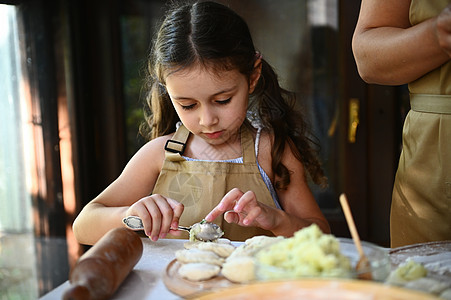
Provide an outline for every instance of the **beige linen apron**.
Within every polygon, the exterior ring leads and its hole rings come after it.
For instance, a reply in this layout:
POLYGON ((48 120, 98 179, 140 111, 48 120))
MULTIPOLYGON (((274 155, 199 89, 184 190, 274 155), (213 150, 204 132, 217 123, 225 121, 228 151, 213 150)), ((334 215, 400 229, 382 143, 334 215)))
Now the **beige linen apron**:
MULTIPOLYGON (((262 178, 257 165, 253 139, 250 130, 245 126, 241 126, 241 143, 243 163, 208 161, 187 161, 181 155, 190 133, 182 124, 177 130, 173 137, 166 145, 165 158, 161 172, 154 187, 153 194, 158 193, 178 201, 184 205, 184 211, 180 220, 180 225, 187 226, 200 221, 218 204, 225 194, 235 187, 240 189, 244 192, 251 190, 256 194, 258 201, 272 207, 276 206, 267 187, 262 178)), ((271 232, 255 227, 244 227, 227 223, 221 214, 215 221, 225 232, 224 237, 231 240, 242 241, 256 235, 265 235, 274 236, 271 232)), ((173 236, 173 238, 188 238, 187 233, 180 236, 173 236)))
MULTIPOLYGON (((451 239, 451 63, 447 62, 439 68, 409 84, 411 108, 406 118, 403 130, 403 147, 395 180, 391 211, 391 248, 416 243, 451 239)), ((450 1, 411 0, 410 18, 412 25, 416 24, 437 15, 450 1)))

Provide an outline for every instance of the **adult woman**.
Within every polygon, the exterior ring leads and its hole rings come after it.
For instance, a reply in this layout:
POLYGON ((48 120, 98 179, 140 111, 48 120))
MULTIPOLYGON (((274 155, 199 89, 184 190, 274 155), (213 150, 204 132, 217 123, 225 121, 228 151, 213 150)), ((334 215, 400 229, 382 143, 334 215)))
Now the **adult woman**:
POLYGON ((353 38, 353 50, 360 75, 366 82, 387 85, 399 85, 408 83, 411 96, 411 109, 405 121, 403 132, 403 148, 395 180, 391 212, 391 246, 396 247, 408 244, 438 240, 451 239, 451 144, 448 140, 451 136, 451 7, 448 0, 363 0, 359 18, 353 38))

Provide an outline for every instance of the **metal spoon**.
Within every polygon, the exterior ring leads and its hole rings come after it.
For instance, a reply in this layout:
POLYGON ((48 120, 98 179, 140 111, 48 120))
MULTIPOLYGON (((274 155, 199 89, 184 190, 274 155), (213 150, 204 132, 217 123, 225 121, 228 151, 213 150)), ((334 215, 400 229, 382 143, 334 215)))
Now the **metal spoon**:
MULTIPOLYGON (((200 223, 196 223, 189 227, 182 226, 178 226, 178 230, 186 231, 190 233, 190 240, 209 241, 214 241, 222 237, 224 233, 220 227, 216 224, 207 222, 203 219, 200 223)), ((141 218, 134 216, 128 216, 122 220, 125 225, 131 229, 138 230, 143 230, 144 228, 141 218)))

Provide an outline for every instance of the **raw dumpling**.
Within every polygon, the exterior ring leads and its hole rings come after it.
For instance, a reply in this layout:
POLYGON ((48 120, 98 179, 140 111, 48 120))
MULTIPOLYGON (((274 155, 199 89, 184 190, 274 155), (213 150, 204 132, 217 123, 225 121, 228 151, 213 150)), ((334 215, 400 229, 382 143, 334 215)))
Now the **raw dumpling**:
POLYGON ((245 243, 247 245, 250 247, 255 246, 253 247, 261 248, 279 241, 284 239, 284 237, 280 236, 275 237, 260 235, 259 236, 255 236, 246 240, 245 243))
POLYGON ((199 245, 206 243, 214 243, 222 245, 228 245, 233 246, 230 240, 225 238, 219 238, 219 239, 213 242, 194 241, 189 241, 184 243, 184 248, 187 249, 200 248, 199 245))
POLYGON ((281 236, 276 237, 262 236, 254 236, 254 237, 247 239, 245 243, 236 248, 232 253, 226 260, 231 260, 239 257, 246 256, 253 257, 259 251, 264 248, 276 243, 284 240, 285 238, 281 236))
POLYGON ((234 245, 229 244, 210 242, 207 242, 203 243, 199 243, 198 245, 198 249, 203 250, 211 251, 215 253, 219 256, 225 258, 229 256, 235 249, 234 245))
POLYGON ((198 245, 204 242, 196 241, 189 241, 184 243, 184 248, 190 250, 188 249, 193 249, 198 248, 198 245))
POLYGON ((175 252, 176 259, 180 262, 183 263, 191 263, 202 262, 212 264, 219 266, 222 266, 224 259, 218 256, 218 255, 211 251, 202 250, 198 249, 182 249, 184 250, 179 250, 175 252))
POLYGON ((217 243, 226 244, 232 244, 232 243, 229 239, 225 238, 218 238, 220 239, 216 240, 217 243))
POLYGON ((255 280, 255 261, 253 257, 247 256, 243 256, 241 257, 237 257, 234 259, 229 260, 225 262, 222 268, 222 274, 229 280, 234 282, 243 283, 249 282, 255 280))
POLYGON ((211 278, 217 275, 220 271, 220 267, 216 265, 205 263, 188 263, 181 266, 178 271, 179 275, 191 281, 197 281, 206 280, 211 278))

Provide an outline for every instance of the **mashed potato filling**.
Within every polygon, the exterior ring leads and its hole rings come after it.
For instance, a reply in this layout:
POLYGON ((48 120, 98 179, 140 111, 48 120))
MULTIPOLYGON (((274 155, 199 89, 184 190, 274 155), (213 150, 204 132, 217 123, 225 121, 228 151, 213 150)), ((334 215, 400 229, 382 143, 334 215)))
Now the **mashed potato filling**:
POLYGON ((257 265, 257 276, 261 279, 281 279, 305 277, 330 277, 351 278, 353 272, 349 258, 340 253, 340 243, 332 234, 323 234, 317 225, 313 224, 296 232, 293 237, 284 239, 262 250, 256 255, 257 265))
POLYGON ((392 284, 399 285, 403 285, 410 281, 413 281, 420 278, 427 276, 427 270, 422 264, 418 263, 413 260, 408 258, 405 262, 401 264, 393 271, 390 274, 386 281, 387 283, 392 284))

